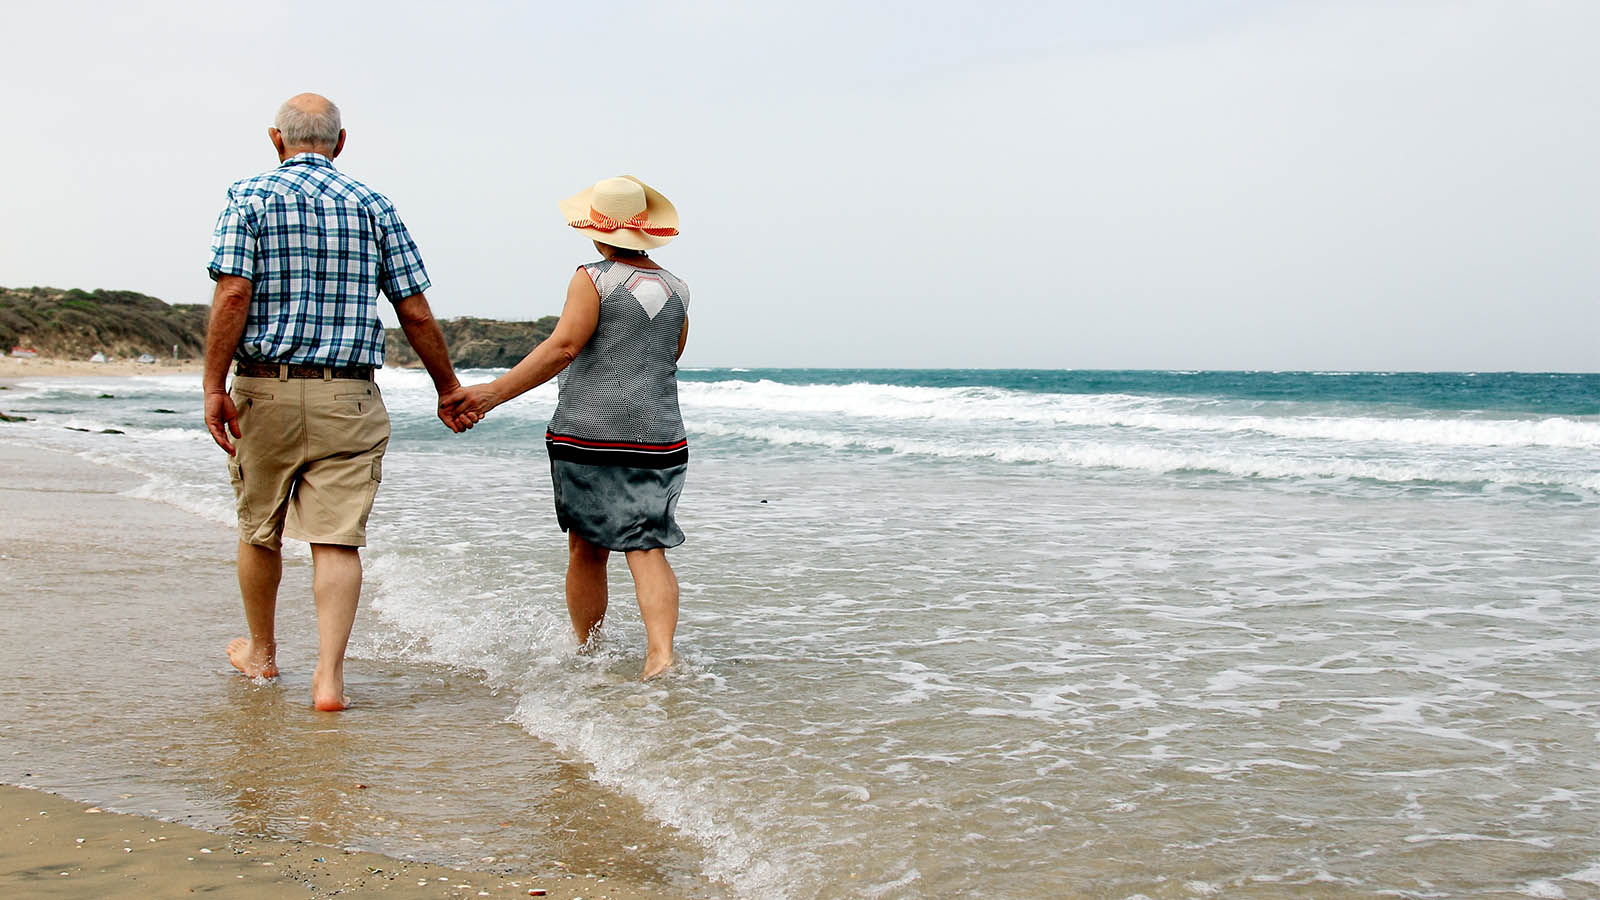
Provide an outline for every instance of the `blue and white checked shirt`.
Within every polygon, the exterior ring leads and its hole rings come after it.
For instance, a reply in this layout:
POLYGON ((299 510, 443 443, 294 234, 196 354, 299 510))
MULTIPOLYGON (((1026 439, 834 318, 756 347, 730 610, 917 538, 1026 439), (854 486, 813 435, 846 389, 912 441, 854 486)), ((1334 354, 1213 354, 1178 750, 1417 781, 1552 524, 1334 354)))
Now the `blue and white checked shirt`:
POLYGON ((426 290, 430 285, 418 250, 389 199, 337 171, 326 156, 303 152, 283 162, 274 170, 234 183, 214 231, 209 271, 213 280, 224 274, 251 279, 253 294, 237 358, 335 366, 384 364, 384 331, 376 306, 379 289, 393 302, 426 290))

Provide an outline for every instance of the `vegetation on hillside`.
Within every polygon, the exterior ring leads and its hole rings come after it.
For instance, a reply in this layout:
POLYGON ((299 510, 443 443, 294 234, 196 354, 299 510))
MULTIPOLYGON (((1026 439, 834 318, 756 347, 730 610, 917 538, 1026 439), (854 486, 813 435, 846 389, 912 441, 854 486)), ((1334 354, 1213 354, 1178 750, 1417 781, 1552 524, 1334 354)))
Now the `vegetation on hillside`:
MULTIPOLYGON (((169 359, 176 345, 179 359, 202 359, 209 306, 202 304, 169 304, 157 298, 129 291, 0 287, 0 355, 14 346, 32 347, 42 356, 66 359, 87 359, 99 351, 110 357, 136 357, 145 354, 169 359)), ((552 332, 558 317, 547 316, 536 321, 504 321, 465 317, 439 322, 457 368, 509 368, 552 332)), ((398 328, 388 330, 386 344, 387 366, 413 367, 421 364, 398 328)))
POLYGON ((180 358, 201 357, 209 307, 199 304, 168 304, 159 299, 131 291, 86 290, 34 287, 13 289, 0 288, 0 352, 8 352, 12 346, 32 347, 41 355, 60 358, 86 359, 98 351, 116 357, 135 357, 146 353, 159 357, 171 357, 175 345, 180 358))

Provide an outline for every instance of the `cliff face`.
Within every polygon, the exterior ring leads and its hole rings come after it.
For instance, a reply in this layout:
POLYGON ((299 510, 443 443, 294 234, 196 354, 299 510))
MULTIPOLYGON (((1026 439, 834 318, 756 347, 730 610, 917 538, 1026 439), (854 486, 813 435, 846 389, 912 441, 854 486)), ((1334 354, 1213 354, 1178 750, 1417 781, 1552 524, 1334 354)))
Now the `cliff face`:
POLYGON ((170 357, 176 345, 179 357, 196 358, 203 355, 208 306, 197 304, 171 305, 153 297, 129 291, 87 291, 37 287, 15 289, 0 288, 0 353, 8 353, 12 346, 32 347, 44 356, 69 359, 86 359, 97 352, 120 357, 135 357, 147 353, 159 357, 170 357))
MULTIPOLYGON (((535 346, 549 336, 558 320, 557 316, 547 316, 535 321, 503 321, 464 317, 439 322, 457 369, 478 368, 508 368, 515 365, 535 346)), ((386 338, 386 366, 419 367, 420 362, 399 328, 389 329, 386 338)))
MULTIPOLYGON (((114 357, 136 357, 145 353, 168 359, 177 345, 179 358, 202 359, 209 306, 202 304, 168 304, 157 298, 129 291, 88 291, 35 287, 31 288, 0 288, 0 354, 8 353, 13 346, 33 347, 42 356, 66 359, 87 359, 98 351, 114 357)), ((440 322, 456 368, 495 368, 512 366, 552 332, 558 317, 548 316, 532 322, 511 322, 465 317, 440 322)), ((410 367, 422 365, 399 328, 393 328, 386 335, 386 366, 410 367)))

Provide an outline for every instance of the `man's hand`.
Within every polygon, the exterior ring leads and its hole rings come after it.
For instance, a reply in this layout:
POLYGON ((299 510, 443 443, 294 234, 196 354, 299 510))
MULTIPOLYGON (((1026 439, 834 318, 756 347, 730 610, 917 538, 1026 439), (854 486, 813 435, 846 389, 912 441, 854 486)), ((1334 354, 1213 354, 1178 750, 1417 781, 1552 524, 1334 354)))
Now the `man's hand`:
POLYGON ((239 426, 237 409, 230 395, 222 391, 212 391, 205 394, 205 423, 216 444, 231 456, 235 454, 235 448, 230 438, 239 438, 242 433, 239 426))
POLYGON ((484 417, 488 409, 481 405, 480 398, 473 391, 458 384, 455 388, 439 393, 438 414, 441 421, 455 433, 461 433, 469 429, 484 417))

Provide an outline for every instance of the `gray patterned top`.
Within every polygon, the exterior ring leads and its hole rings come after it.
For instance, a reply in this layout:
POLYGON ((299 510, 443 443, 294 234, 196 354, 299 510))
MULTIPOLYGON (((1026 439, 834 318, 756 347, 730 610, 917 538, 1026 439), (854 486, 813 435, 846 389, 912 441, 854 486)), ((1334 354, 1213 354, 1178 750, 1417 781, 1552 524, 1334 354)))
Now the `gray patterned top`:
POLYGON ((641 268, 621 261, 605 260, 584 266, 600 297, 600 312, 593 336, 559 376, 559 400, 546 436, 552 457, 580 462, 660 468, 681 463, 687 459, 687 444, 677 396, 676 355, 689 301, 688 285, 664 269, 641 268))

